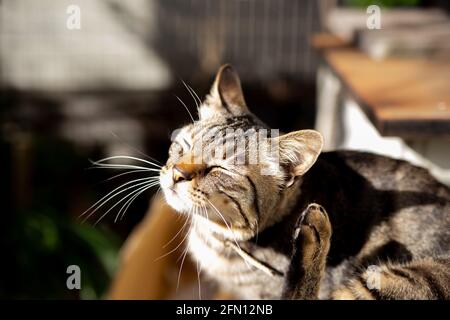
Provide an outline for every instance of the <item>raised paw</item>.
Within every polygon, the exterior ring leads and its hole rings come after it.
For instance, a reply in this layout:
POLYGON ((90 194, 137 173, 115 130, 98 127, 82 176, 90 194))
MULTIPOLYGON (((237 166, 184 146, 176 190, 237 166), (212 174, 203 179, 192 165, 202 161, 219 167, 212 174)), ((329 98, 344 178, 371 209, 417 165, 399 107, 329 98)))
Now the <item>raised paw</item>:
POLYGON ((322 255, 327 255, 329 248, 332 230, 328 215, 324 208, 318 204, 312 203, 301 214, 297 222, 294 234, 294 240, 296 248, 302 256, 302 262, 305 264, 310 264, 314 263, 313 260, 320 259, 322 255))
POLYGON ((309 205, 301 214, 296 223, 294 231, 294 247, 293 253, 288 271, 286 275, 283 291, 282 298, 287 299, 317 299, 318 295, 320 282, 323 276, 330 244, 332 230, 328 215, 324 208, 314 203, 309 205))

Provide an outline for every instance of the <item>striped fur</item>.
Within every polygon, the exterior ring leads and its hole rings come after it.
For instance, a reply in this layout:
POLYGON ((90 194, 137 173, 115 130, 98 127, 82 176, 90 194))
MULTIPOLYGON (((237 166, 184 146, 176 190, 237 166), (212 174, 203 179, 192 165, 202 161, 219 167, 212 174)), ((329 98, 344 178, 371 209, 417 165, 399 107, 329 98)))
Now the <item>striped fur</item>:
MULTIPOLYGON (((162 170, 160 180, 167 202, 182 214, 190 214, 192 221, 188 245, 189 251, 204 272, 227 290, 242 298, 279 299, 450 299, 450 190, 438 182, 425 170, 405 162, 367 153, 346 151, 321 153, 322 139, 319 133, 312 130, 298 131, 267 140, 277 143, 279 155, 276 162, 270 153, 262 153, 257 164, 235 164, 227 155, 206 157, 198 164, 194 147, 200 141, 203 149, 210 151, 220 145, 211 136, 238 140, 249 131, 268 128, 249 111, 245 103, 237 75, 230 66, 223 66, 219 72, 210 94, 199 108, 200 120, 183 127, 173 140, 166 166, 162 170), (261 265, 277 271, 272 275, 246 261, 237 251, 237 246, 261 265), (230 136, 226 129, 242 129, 230 136), (261 174, 261 168, 266 168, 270 174, 261 174), (210 134, 210 138, 197 140, 210 134)), ((246 140, 244 151, 248 151, 262 143, 246 140)))

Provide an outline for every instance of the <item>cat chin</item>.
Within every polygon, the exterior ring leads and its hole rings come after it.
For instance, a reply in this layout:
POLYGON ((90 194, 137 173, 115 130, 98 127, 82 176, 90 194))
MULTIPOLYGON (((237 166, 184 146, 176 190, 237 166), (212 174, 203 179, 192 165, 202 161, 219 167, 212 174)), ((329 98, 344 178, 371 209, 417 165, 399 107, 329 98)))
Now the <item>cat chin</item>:
POLYGON ((199 231, 206 231, 213 232, 221 236, 226 239, 241 241, 245 241, 250 239, 254 237, 255 235, 253 231, 249 229, 228 227, 224 225, 207 219, 201 216, 197 215, 192 215, 193 219, 195 219, 196 229, 199 231))
POLYGON ((163 188, 163 193, 167 204, 180 214, 187 213, 189 208, 186 205, 175 193, 175 192, 169 189, 163 188))
MULTIPOLYGON (((189 206, 184 201, 180 199, 176 192, 168 188, 163 188, 163 193, 167 204, 180 214, 190 215, 203 230, 211 231, 225 238, 234 240, 243 241, 248 240, 255 236, 255 232, 247 228, 238 228, 234 227, 229 224, 227 225, 220 220, 216 221, 207 219, 201 215, 193 214, 192 213, 189 206)), ((209 216, 215 216, 215 212, 210 212, 209 216)))

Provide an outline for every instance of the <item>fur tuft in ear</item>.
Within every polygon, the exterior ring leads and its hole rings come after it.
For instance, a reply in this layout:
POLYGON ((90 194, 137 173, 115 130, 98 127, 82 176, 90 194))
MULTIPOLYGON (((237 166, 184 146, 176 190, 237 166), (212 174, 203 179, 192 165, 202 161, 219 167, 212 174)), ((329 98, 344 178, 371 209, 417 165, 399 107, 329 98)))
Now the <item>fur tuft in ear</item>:
POLYGON ((287 164, 293 177, 301 176, 307 172, 316 161, 323 147, 323 139, 321 134, 314 130, 301 130, 282 135, 278 139, 280 154, 280 161, 287 164))
POLYGON ((221 112, 225 111, 233 115, 241 115, 248 112, 241 86, 240 80, 238 74, 232 66, 228 64, 224 64, 219 70, 217 74, 209 96, 205 105, 202 106, 203 110, 200 110, 200 116, 203 118, 210 116, 215 112, 221 112))

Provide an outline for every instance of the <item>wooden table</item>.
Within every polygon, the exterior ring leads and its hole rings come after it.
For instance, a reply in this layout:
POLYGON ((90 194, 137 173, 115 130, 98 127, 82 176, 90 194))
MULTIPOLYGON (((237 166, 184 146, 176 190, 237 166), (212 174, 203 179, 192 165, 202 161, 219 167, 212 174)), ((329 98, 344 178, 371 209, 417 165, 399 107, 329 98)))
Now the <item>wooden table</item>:
POLYGON ((372 59, 347 43, 331 35, 323 34, 314 37, 313 44, 318 51, 322 60, 318 73, 318 103, 316 128, 324 137, 324 150, 343 149, 363 150, 406 160, 428 169, 440 181, 450 185, 450 61, 438 61, 421 58, 390 58, 380 61, 372 59))
POLYGON ((314 47, 318 50, 323 61, 340 81, 348 92, 355 100, 382 136, 395 136, 409 138, 445 136, 450 138, 450 58, 446 61, 434 61, 422 58, 390 58, 380 61, 373 60, 365 54, 336 37, 328 34, 321 34, 314 37, 313 42, 314 47))

